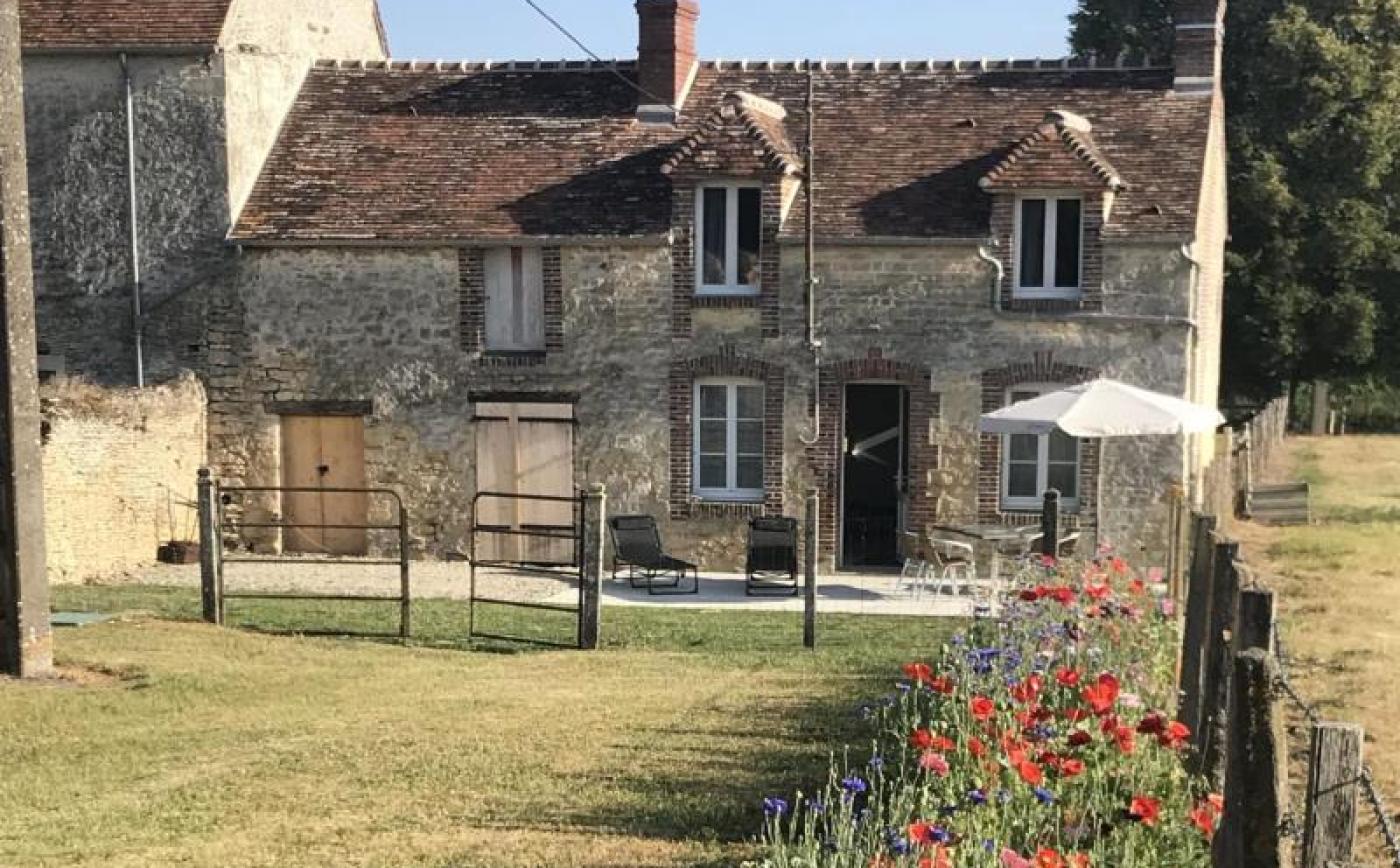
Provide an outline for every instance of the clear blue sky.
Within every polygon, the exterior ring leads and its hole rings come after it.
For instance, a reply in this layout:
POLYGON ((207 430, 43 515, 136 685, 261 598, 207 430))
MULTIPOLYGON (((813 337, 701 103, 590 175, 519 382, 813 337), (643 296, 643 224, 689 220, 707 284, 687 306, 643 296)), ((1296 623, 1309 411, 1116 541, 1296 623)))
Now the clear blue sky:
MULTIPOLYGON (((1075 0, 701 0, 700 52, 705 58, 746 59, 852 58, 895 59, 1062 56, 1066 51, 1067 19, 1075 0)), ((407 59, 558 59, 584 56, 520 0, 380 0, 394 56, 407 59)), ((633 0, 536 0, 605 59, 635 57, 637 36, 633 0)))

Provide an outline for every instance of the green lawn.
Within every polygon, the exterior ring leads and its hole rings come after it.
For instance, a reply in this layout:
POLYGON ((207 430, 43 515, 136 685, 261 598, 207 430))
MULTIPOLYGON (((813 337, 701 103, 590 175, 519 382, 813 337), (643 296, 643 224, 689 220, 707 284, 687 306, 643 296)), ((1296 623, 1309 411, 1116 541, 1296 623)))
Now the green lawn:
MULTIPOLYGON (((803 650, 798 615, 605 609, 603 650, 594 653, 473 648, 464 641, 465 609, 460 603, 432 602, 415 606, 415 647, 366 640, 314 639, 200 625, 197 592, 154 588, 59 588, 57 608, 125 613, 120 621, 57 634, 58 661, 81 686, 0 685, 0 865, 554 866, 727 865, 747 856, 761 797, 820 780, 831 750, 863 736, 854 703, 887 690, 901 661, 931 656, 955 624, 934 620, 823 616, 820 651, 803 650)), ((272 631, 334 626, 381 630, 392 627, 390 606, 242 603, 230 616, 272 631)), ((563 637, 568 625, 558 621, 540 628, 563 637)))

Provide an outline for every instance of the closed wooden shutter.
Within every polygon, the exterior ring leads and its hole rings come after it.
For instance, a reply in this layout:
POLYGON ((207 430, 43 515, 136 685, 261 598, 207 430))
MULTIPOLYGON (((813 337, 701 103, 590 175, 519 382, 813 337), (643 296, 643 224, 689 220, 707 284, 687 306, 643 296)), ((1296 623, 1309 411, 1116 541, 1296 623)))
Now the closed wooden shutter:
POLYGON ((486 346, 488 350, 521 352, 542 351, 545 347, 545 334, 543 310, 543 262, 541 249, 536 247, 509 247, 488 250, 485 257, 486 303, 486 346))
MULTIPOLYGON (((574 496, 574 412, 571 404, 515 402, 484 402, 477 405, 477 491, 499 494, 568 497, 574 496)), ((504 497, 484 497, 477 502, 477 526, 517 531, 548 531, 567 534, 574 529, 574 505, 570 502, 543 502, 504 497)), ((477 535, 477 559, 564 565, 573 565, 576 558, 575 544, 568 540, 554 540, 484 532, 477 535)))

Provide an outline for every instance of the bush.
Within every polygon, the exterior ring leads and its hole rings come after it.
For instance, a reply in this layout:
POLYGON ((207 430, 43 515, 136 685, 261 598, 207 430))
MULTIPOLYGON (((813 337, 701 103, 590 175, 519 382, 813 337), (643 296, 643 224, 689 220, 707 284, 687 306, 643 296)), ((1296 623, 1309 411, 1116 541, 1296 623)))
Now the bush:
POLYGON ((1117 557, 1086 564, 1049 564, 1028 568, 1030 586, 1002 606, 998 618, 983 620, 945 646, 935 663, 910 662, 894 693, 862 709, 876 729, 870 754, 850 752, 833 762, 829 783, 816 795, 766 799, 763 868, 1077 868, 1081 866, 1209 866, 1209 842, 1223 805, 1184 767, 1190 732, 1166 713, 1173 704, 1177 630, 1159 573, 1139 578, 1117 557))

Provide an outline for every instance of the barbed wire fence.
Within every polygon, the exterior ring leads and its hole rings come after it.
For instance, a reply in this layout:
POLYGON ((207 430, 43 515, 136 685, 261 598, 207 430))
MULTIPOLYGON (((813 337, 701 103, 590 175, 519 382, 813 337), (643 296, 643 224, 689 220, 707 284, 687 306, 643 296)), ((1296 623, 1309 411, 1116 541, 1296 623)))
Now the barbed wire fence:
MULTIPOLYGON (((1391 861, 1392 868, 1400 868, 1400 834, 1397 830, 1394 820, 1376 783, 1370 764, 1363 764, 1360 779, 1362 795, 1374 814, 1379 832, 1391 861)), ((1275 655, 1279 664, 1278 688, 1295 706, 1311 725, 1315 726, 1323 724, 1323 718, 1315 705, 1304 698, 1292 681, 1292 659, 1287 652, 1281 631, 1276 630, 1274 635, 1275 655)), ((1301 845, 1301 826, 1297 821, 1288 823, 1285 831, 1301 845)), ((1295 806, 1295 817, 1302 815, 1295 806)))

